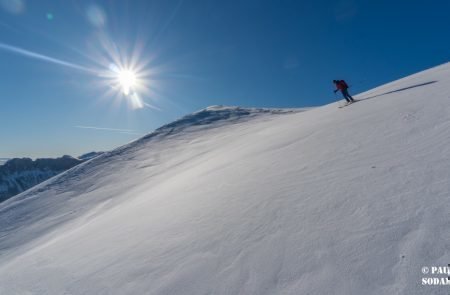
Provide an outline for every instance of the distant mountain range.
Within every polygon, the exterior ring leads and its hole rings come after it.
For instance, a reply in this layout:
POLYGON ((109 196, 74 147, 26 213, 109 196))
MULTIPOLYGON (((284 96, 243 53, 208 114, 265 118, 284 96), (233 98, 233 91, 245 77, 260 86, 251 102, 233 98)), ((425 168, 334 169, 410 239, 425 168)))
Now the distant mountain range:
POLYGON ((73 167, 83 162, 100 155, 103 152, 91 152, 76 158, 66 155, 59 158, 44 158, 33 160, 29 158, 16 158, 10 159, 4 158, 0 158, 0 202, 4 201, 48 179, 73 167))

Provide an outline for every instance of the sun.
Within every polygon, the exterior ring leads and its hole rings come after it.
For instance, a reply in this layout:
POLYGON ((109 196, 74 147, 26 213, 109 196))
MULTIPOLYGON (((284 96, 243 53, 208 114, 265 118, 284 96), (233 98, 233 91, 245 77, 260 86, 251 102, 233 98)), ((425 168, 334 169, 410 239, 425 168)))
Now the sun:
POLYGON ((157 100, 159 95, 159 70, 152 65, 157 56, 147 54, 146 49, 146 44, 141 42, 137 39, 135 44, 124 44, 123 47, 110 38, 106 32, 102 32, 97 35, 98 40, 92 43, 99 46, 93 46, 95 56, 86 55, 96 64, 89 70, 99 78, 94 83, 105 89, 102 98, 108 101, 113 101, 114 105, 121 105, 123 102, 133 109, 139 109, 148 108, 158 110, 160 109, 152 104, 157 100), (141 55, 146 51, 145 57, 141 55))
POLYGON ((131 70, 124 69, 126 70, 121 70, 117 72, 117 79, 122 89, 123 94, 125 95, 129 95, 132 91, 134 87, 136 87, 137 82, 136 73, 131 70))

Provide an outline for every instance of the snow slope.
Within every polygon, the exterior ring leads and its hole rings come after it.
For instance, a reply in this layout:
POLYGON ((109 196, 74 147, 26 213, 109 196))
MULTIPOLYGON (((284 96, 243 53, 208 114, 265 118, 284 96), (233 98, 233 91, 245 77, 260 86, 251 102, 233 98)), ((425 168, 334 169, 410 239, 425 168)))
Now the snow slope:
POLYGON ((336 103, 306 111, 211 107, 164 126, 143 138, 86 162, 5 202, 0 205, 0 294, 447 294, 450 286, 421 286, 422 266, 446 266, 450 261, 450 204, 450 63, 443 65, 377 88, 356 97, 365 100, 339 110, 336 103))

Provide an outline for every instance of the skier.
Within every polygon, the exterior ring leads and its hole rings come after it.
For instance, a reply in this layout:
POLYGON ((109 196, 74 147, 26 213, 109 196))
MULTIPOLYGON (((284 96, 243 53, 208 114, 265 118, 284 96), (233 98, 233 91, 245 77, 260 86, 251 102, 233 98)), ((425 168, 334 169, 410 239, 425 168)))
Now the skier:
POLYGON ((333 80, 334 85, 335 83, 336 89, 337 90, 334 90, 335 93, 340 90, 347 102, 347 103, 351 103, 356 102, 348 92, 348 88, 349 88, 347 84, 344 80, 333 80))

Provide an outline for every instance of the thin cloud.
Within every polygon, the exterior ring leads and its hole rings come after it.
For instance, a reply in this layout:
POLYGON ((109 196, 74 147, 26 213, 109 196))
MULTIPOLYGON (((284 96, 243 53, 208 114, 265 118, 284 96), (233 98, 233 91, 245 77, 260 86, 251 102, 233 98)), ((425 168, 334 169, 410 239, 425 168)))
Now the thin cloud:
POLYGON ((140 136, 145 135, 143 133, 129 132, 120 132, 121 134, 132 135, 136 135, 140 136))
POLYGON ((88 129, 99 130, 108 131, 112 131, 124 133, 136 133, 135 130, 128 129, 124 129, 108 128, 103 127, 87 126, 78 125, 73 127, 76 127, 74 128, 88 129))
POLYGON ((159 108, 146 102, 143 102, 143 104, 144 106, 158 111, 162 111, 163 110, 159 108))

